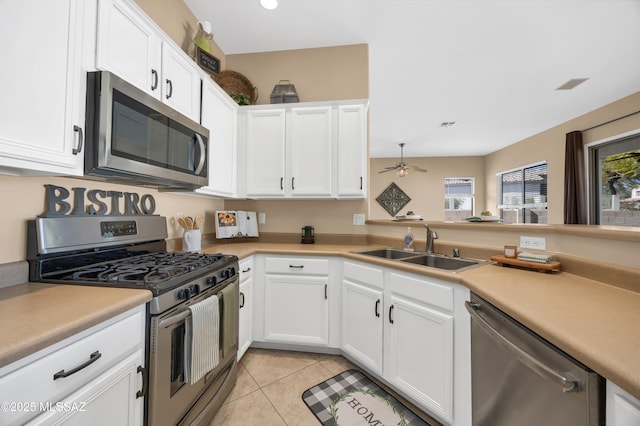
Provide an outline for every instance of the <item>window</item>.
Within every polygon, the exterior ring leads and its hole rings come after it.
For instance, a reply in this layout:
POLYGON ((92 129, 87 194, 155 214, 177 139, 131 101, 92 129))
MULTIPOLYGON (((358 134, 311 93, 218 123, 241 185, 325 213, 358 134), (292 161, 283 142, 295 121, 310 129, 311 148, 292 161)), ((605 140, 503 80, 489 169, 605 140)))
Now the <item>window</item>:
POLYGON ((590 147, 589 152, 590 164, 589 169, 591 178, 590 191, 590 211, 591 223, 606 225, 627 226, 640 226, 640 135, 635 135, 590 147))
POLYGON ((547 163, 544 162, 497 174, 499 203, 498 207, 503 223, 547 223, 547 163))
POLYGON ((461 221, 470 216, 473 216, 474 202, 474 178, 445 178, 445 220, 450 221, 461 221))

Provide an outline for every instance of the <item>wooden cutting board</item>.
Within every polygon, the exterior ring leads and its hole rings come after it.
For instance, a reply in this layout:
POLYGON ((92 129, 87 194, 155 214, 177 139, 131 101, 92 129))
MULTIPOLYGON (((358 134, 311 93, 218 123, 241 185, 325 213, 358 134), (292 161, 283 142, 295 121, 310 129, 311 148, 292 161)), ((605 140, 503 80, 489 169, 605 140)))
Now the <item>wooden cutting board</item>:
POLYGON ((516 258, 508 258, 503 255, 496 255, 491 257, 491 260, 495 262, 500 266, 516 266, 524 268, 529 269, 535 270, 539 272, 558 272, 561 270, 561 266, 560 262, 554 261, 547 263, 540 263, 520 260, 516 258))

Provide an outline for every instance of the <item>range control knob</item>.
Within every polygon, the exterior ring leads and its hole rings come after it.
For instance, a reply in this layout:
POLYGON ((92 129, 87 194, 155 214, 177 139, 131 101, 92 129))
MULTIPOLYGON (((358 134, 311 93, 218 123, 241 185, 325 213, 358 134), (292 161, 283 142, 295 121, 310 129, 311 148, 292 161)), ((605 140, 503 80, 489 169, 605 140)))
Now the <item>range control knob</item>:
POLYGON ((217 284, 217 280, 216 276, 211 276, 206 279, 206 284, 211 286, 215 286, 217 284))
POLYGON ((188 288, 190 296, 194 296, 199 294, 200 290, 198 285, 193 285, 188 288))
POLYGON ((236 275, 236 271, 234 267, 231 267, 228 269, 229 277, 232 277, 236 275))
POLYGON ((182 289, 178 291, 177 296, 178 300, 188 300, 191 296, 190 292, 186 289, 182 289))

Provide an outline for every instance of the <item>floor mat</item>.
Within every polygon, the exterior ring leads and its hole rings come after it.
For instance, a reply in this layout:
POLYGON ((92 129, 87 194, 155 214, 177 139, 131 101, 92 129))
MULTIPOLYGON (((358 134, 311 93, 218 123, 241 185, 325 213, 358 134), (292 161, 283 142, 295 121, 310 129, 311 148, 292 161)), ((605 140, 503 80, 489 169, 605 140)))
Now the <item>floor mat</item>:
POLYGON ((323 425, 351 426, 364 425, 371 426, 394 425, 420 425, 431 426, 395 398, 377 385, 361 372, 357 370, 350 369, 306 390, 302 396, 304 402, 323 425))

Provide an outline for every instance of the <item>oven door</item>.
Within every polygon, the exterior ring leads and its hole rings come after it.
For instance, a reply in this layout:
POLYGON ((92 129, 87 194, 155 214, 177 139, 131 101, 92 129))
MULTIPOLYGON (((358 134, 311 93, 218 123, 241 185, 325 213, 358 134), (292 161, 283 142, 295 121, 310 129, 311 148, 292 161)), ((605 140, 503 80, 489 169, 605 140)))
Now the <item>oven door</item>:
POLYGON ((213 416, 235 383, 238 342, 238 278, 236 277, 218 287, 212 288, 182 304, 169 312, 151 318, 150 327, 149 368, 149 389, 147 409, 148 425, 172 425, 182 424, 187 419, 204 417, 209 418, 213 416), (184 368, 187 361, 185 353, 185 339, 186 323, 191 315, 189 306, 203 300, 216 294, 220 299, 220 345, 218 365, 197 382, 189 383, 185 377, 184 368), (224 354, 222 335, 226 330, 231 333, 232 342, 224 354), (234 296, 226 300, 221 293, 223 288, 230 290, 234 296), (224 318, 231 318, 232 324, 224 324, 224 318), (233 310, 233 315, 225 315, 225 310, 233 310))

